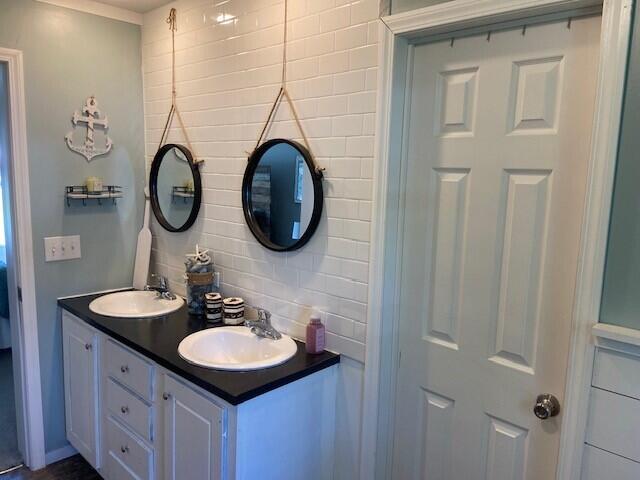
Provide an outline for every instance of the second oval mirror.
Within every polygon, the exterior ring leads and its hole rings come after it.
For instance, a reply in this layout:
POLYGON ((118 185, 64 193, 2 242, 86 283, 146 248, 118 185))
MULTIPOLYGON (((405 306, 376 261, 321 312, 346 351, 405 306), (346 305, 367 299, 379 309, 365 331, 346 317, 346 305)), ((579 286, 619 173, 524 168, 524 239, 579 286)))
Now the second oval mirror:
POLYGON ((244 215, 250 229, 258 241, 269 249, 279 251, 288 251, 298 249, 310 240, 318 225, 323 205, 322 175, 316 171, 310 154, 307 149, 295 141, 283 139, 273 139, 262 144, 252 153, 243 179, 242 196, 244 215))

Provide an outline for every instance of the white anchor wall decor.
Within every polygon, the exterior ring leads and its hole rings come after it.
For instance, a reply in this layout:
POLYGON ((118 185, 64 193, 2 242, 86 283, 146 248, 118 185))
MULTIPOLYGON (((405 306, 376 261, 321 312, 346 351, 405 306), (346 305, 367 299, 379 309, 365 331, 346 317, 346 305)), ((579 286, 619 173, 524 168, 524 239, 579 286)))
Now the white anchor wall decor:
POLYGON ((72 122, 75 128, 80 123, 85 123, 87 127, 86 136, 83 145, 75 145, 73 142, 73 134, 74 130, 69 131, 65 137, 67 145, 70 149, 86 157, 87 161, 91 161, 93 157, 108 153, 112 146, 112 141, 106 132, 108 128, 108 119, 106 115, 102 118, 95 96, 89 96, 82 109, 82 113, 76 110, 73 115, 72 122), (104 146, 96 146, 94 136, 96 127, 102 128, 104 132, 104 146))

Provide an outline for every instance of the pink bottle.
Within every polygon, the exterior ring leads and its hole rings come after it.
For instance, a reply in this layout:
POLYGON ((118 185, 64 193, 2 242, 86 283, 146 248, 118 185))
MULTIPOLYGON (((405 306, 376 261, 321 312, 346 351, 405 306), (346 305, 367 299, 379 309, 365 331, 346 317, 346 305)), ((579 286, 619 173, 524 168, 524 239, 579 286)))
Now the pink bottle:
POLYGON ((325 327, 321 322, 320 316, 316 313, 313 313, 310 318, 310 321, 306 328, 306 351, 310 354, 318 354, 323 352, 325 348, 325 327))

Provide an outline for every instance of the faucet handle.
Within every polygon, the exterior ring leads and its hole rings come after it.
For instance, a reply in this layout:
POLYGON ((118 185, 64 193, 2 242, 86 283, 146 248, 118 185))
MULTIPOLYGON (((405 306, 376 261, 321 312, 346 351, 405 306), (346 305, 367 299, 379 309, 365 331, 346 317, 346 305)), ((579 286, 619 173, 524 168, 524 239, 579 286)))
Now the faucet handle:
POLYGON ((157 282, 157 286, 163 289, 167 289, 168 281, 167 277, 163 276, 164 275, 156 274, 152 273, 149 277, 157 282))
POLYGON ((271 316, 271 314, 268 310, 262 309, 258 309, 258 319, 268 325, 269 325, 271 324, 270 320, 271 316))

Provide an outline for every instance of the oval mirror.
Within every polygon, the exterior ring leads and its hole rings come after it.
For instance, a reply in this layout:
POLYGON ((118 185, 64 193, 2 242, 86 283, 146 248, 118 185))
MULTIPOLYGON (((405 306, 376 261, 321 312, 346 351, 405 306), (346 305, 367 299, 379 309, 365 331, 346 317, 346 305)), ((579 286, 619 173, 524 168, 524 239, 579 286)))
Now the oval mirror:
POLYGON ((155 156, 151 166, 150 179, 151 205, 155 216, 162 227, 171 232, 183 232, 192 226, 196 219, 200 208, 201 198, 201 179, 198 167, 194 162, 191 152, 184 145, 172 144, 166 144, 159 149, 155 156))
POLYGON ((297 142, 284 139, 272 139, 260 145, 251 156, 243 178, 242 197, 244 216, 251 231, 258 241, 267 248, 277 251, 288 251, 298 249, 308 242, 318 226, 323 206, 322 174, 316 171, 309 151, 297 142))

